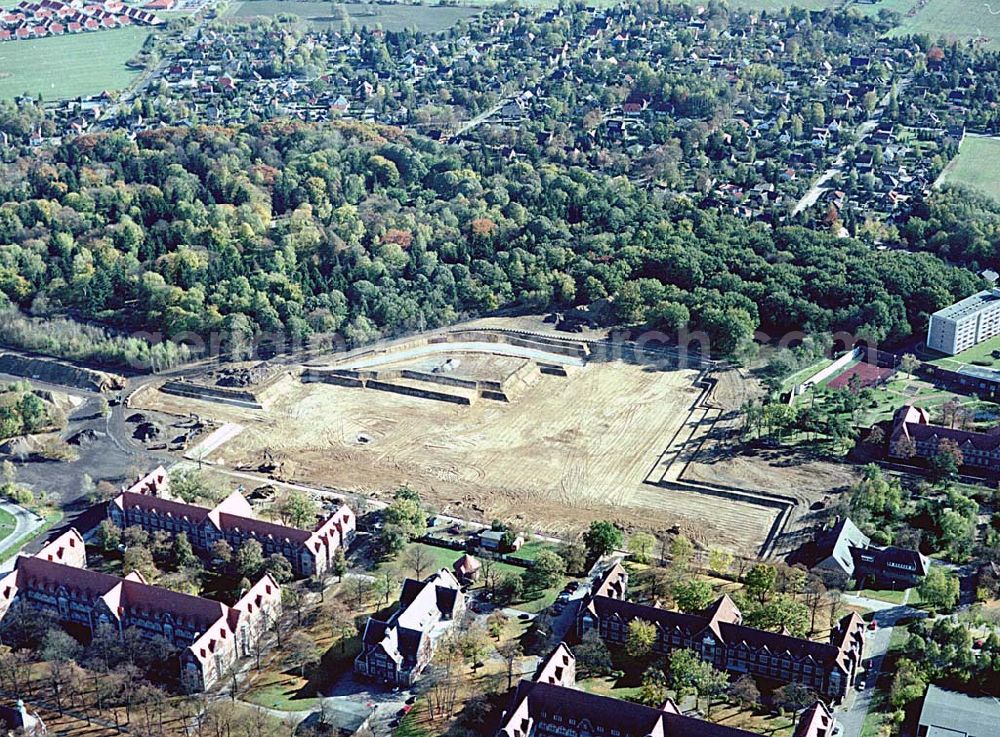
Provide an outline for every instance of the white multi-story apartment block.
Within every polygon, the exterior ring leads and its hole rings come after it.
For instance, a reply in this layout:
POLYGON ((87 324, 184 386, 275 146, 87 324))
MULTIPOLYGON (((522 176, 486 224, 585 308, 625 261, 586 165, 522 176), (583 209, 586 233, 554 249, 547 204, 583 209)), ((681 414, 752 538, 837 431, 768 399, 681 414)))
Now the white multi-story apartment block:
POLYGON ((950 306, 937 311, 931 316, 927 336, 927 347, 951 355, 959 353, 1000 333, 1000 288, 991 288, 977 293, 950 306))

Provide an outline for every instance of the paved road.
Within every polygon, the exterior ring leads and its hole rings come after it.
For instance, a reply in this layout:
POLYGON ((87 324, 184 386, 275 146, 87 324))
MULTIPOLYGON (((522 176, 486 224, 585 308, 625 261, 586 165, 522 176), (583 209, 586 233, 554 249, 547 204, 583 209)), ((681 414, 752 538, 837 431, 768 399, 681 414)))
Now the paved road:
MULTIPOLYGON (((0 555, 5 553, 22 541, 23 537, 31 533, 43 524, 44 520, 36 514, 18 505, 8 502, 0 502, 0 508, 11 514, 15 520, 15 529, 9 536, 0 541, 0 555)), ((0 570, 12 570, 15 555, 0 565, 0 570)))
POLYGON ((872 117, 862 122, 856 129, 856 142, 845 147, 830 166, 812 185, 798 202, 793 209, 792 214, 797 214, 815 204, 826 189, 825 183, 837 175, 842 173, 846 153, 853 150, 865 142, 866 138, 876 129, 888 104, 894 88, 899 95, 904 91, 911 81, 909 76, 899 81, 898 85, 889 88, 879 101, 872 117))
POLYGON ((488 109, 466 122, 460 125, 450 137, 459 137, 480 125, 493 115, 500 111, 503 106, 508 102, 516 98, 517 95, 503 97, 492 107, 488 109))
POLYGON ((904 618, 926 616, 926 612, 905 605, 910 595, 908 590, 901 606, 866 597, 844 594, 841 600, 847 604, 868 608, 874 612, 873 618, 878 624, 878 630, 874 632, 869 630, 866 634, 865 655, 871 663, 865 674, 866 690, 861 692, 851 689, 843 705, 837 709, 835 715, 844 728, 843 737, 860 737, 864 720, 869 710, 881 667, 887 652, 895 623, 904 618))

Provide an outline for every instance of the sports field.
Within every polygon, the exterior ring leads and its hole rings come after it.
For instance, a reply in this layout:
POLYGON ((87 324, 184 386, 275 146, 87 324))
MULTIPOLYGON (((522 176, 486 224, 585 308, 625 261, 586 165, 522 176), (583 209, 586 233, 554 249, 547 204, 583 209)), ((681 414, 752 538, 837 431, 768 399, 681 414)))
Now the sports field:
POLYGON ((341 25, 344 10, 355 27, 380 27, 387 31, 414 29, 422 32, 433 33, 447 30, 459 20, 477 15, 480 11, 475 7, 457 6, 382 5, 371 3, 353 3, 337 4, 312 0, 247 0, 231 3, 226 13, 227 17, 246 18, 261 16, 271 17, 283 14, 296 15, 315 25, 341 25))
POLYGON ((961 184, 980 191, 1000 202, 1000 143, 1000 139, 981 136, 967 135, 961 145, 959 153, 949 165, 944 176, 944 181, 948 183, 961 184))
POLYGON ((128 85, 137 72, 126 67, 125 63, 140 50, 150 32, 148 28, 136 27, 75 35, 0 43, 0 98, 10 99, 25 92, 33 96, 41 94, 44 99, 56 99, 97 94, 104 90, 118 90, 128 85))

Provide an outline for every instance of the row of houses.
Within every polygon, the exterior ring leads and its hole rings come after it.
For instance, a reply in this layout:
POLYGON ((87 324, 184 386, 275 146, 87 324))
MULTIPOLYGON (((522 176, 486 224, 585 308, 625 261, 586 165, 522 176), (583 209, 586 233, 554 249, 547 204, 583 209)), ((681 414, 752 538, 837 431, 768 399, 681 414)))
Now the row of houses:
POLYGON ((139 25, 155 26, 163 23, 162 19, 147 10, 125 5, 117 0, 109 0, 103 3, 85 3, 81 0, 66 2, 59 0, 23 0, 15 6, 0 12, 0 41, 20 40, 111 29, 139 25))
MULTIPOLYGON (((752 737, 755 733, 682 714, 675 703, 669 699, 659 706, 653 707, 590 693, 576 688, 576 660, 566 643, 561 643, 540 663, 532 678, 520 680, 501 718, 498 737, 752 737)), ((835 719, 822 703, 816 702, 801 714, 792 737, 832 737, 835 727, 835 719)))
POLYGON ((18 556, 13 571, 0 578, 0 621, 15 614, 47 616, 64 625, 80 627, 90 636, 108 626, 122 636, 128 630, 138 632, 144 639, 162 638, 178 650, 180 683, 185 690, 193 692, 209 688, 232 667, 237 660, 252 653, 254 644, 277 619, 281 610, 281 588, 268 573, 246 591, 233 606, 196 596, 176 592, 148 584, 137 571, 123 578, 87 569, 84 539, 74 528, 44 546, 36 556, 18 556))
POLYGON ((108 518, 121 528, 138 526, 150 533, 164 532, 173 537, 182 532, 186 534, 195 550, 204 555, 209 555, 212 548, 218 541, 225 541, 235 550, 247 540, 256 540, 261 546, 265 556, 279 554, 286 558, 296 577, 322 576, 330 569, 337 549, 347 549, 356 534, 356 518, 349 506, 341 505, 310 529, 306 530, 258 519, 246 499, 235 491, 211 509, 170 499, 168 473, 160 466, 109 502, 108 518))
POLYGON ((742 614, 728 596, 723 596, 702 614, 687 614, 627 601, 628 572, 617 563, 598 579, 583 602, 577 617, 576 633, 581 639, 587 631, 595 630, 607 644, 626 645, 630 623, 636 619, 654 624, 657 634, 652 651, 665 656, 677 648, 691 649, 716 668, 736 674, 746 674, 776 683, 799 683, 831 702, 840 703, 853 683, 861 663, 864 641, 864 623, 858 615, 853 613, 842 618, 826 643, 756 629, 742 625, 742 614))

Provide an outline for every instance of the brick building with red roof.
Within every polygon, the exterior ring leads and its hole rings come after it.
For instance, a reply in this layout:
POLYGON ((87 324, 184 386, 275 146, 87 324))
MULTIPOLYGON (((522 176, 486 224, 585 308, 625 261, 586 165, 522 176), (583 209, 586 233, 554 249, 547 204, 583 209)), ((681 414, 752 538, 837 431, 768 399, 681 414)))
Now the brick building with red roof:
POLYGON ((819 642, 744 626, 740 610, 728 596, 721 597, 704 612, 694 615, 626 601, 628 574, 620 564, 616 564, 595 582, 587 597, 583 601, 577 617, 576 633, 579 638, 593 628, 607 644, 622 645, 626 643, 631 621, 641 619, 656 627, 656 639, 652 647, 655 654, 666 655, 678 648, 689 648, 717 668, 738 675, 746 673, 776 683, 798 683, 834 702, 842 701, 861 663, 864 641, 864 622, 856 613, 845 616, 832 631, 829 642, 819 642))
MULTIPOLYGON (((541 662, 532 678, 521 680, 511 695, 507 708, 502 715, 497 737, 583 737, 587 735, 603 735, 607 737, 755 737, 758 733, 710 722, 682 714, 673 701, 667 698, 659 707, 643 705, 576 689, 575 656, 565 643, 560 643, 550 655, 541 662)), ((793 737, 832 737, 834 718, 822 703, 817 702, 802 714, 793 737)))
POLYGON ((130 629, 147 638, 162 637, 179 651, 180 680, 186 690, 199 691, 210 687, 240 658, 251 654, 254 643, 281 613, 281 588, 267 573, 231 607, 217 601, 173 591, 148 584, 137 571, 123 578, 87 569, 84 540, 74 528, 47 544, 35 557, 18 556, 13 571, 0 578, 0 620, 16 607, 48 615, 65 625, 75 625, 92 634, 100 627, 110 627, 122 635, 130 629))
POLYGON ((169 499, 169 479, 165 470, 160 466, 109 503, 108 516, 119 527, 139 526, 151 533, 162 531, 174 536, 181 532, 186 533, 193 547, 207 556, 217 541, 224 540, 235 550, 246 540, 254 539, 260 543, 265 555, 280 554, 288 560, 294 574, 299 578, 325 574, 329 569, 338 548, 346 549, 354 538, 356 530, 356 517, 347 505, 341 506, 309 531, 258 519, 246 499, 238 492, 233 493, 212 509, 169 499))
POLYGON ((962 453, 962 465, 986 470, 1000 470, 1000 426, 992 428, 985 433, 932 424, 926 409, 909 405, 905 405, 895 412, 889 444, 889 456, 907 459, 914 456, 926 459, 932 458, 939 453, 942 441, 951 440, 962 453))

